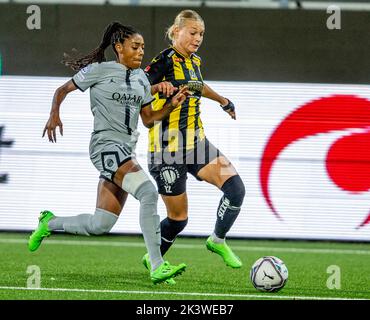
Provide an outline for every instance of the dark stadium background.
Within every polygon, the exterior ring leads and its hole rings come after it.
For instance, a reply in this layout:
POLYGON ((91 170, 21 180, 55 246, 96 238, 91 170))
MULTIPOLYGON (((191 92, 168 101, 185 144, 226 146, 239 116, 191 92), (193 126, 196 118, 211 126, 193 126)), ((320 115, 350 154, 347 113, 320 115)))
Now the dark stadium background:
MULTIPOLYGON (((329 15, 325 10, 308 10, 300 9, 284 10, 262 9, 194 7, 206 21, 206 38, 199 52, 204 61, 203 74, 207 80, 284 82, 335 83, 370 84, 370 60, 368 56, 370 51, 370 11, 352 11, 342 10, 341 15, 342 28, 338 30, 328 30, 325 23, 329 15)), ((146 43, 145 64, 168 44, 164 38, 164 31, 181 8, 160 6, 155 7, 67 5, 39 5, 42 13, 42 30, 28 30, 25 26, 27 4, 0 4, 0 50, 3 60, 3 75, 67 76, 72 74, 60 62, 63 52, 76 48, 82 52, 86 52, 95 47, 103 29, 110 21, 115 20, 134 25, 143 33, 146 43)))

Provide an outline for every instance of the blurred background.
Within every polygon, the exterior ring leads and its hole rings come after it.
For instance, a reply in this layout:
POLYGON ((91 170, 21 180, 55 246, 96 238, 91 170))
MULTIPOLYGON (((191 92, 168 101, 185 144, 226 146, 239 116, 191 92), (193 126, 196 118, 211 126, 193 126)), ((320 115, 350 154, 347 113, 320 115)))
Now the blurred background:
MULTIPOLYGON (((343 1, 234 0, 226 1, 139 0, 21 1, 0 0, 0 230, 31 230, 36 226, 39 210, 50 209, 60 216, 94 212, 98 173, 89 160, 88 146, 92 125, 88 93, 74 92, 63 102, 61 114, 65 132, 56 144, 50 144, 41 134, 49 114, 54 90, 75 74, 60 63, 63 53, 76 49, 85 54, 99 44, 105 26, 114 20, 137 27, 143 34, 145 41, 144 67, 162 50, 170 45, 163 35, 179 11, 188 8, 195 10, 203 17, 206 27, 204 42, 199 51, 205 82, 236 105, 237 121, 232 121, 215 102, 203 98, 202 117, 208 138, 227 155, 239 172, 246 186, 247 194, 241 214, 230 232, 230 237, 281 239, 320 239, 356 241, 370 241, 370 36, 370 1, 343 1)), ((213 187, 188 176, 189 223, 183 234, 201 236, 212 232, 221 193, 213 187)), ((138 219, 138 202, 130 197, 113 232, 140 234, 138 219)), ((147 129, 140 124, 141 135, 137 149, 138 159, 146 171, 147 129)), ((165 217, 165 209, 160 199, 159 210, 161 217, 165 217)), ((115 59, 111 51, 108 56, 115 59)))
POLYGON ((146 44, 145 64, 168 45, 164 36, 166 28, 170 26, 179 11, 186 8, 192 8, 198 11, 206 22, 206 38, 199 52, 203 60, 203 75, 208 80, 325 83, 335 83, 368 84, 370 65, 368 57, 370 42, 368 37, 370 8, 370 2, 366 0, 350 1, 335 1, 336 5, 341 9, 341 29, 328 30, 327 21, 331 14, 326 13, 328 8, 333 2, 323 1, 231 0, 227 1, 169 0, 113 0, 107 1, 101 0, 59 1, 45 0, 36 2, 41 9, 41 29, 28 30, 26 23, 28 18, 32 16, 33 10, 27 13, 27 8, 35 2, 22 0, 10 1, 0 0, 0 31, 2 66, 2 75, 64 76, 69 76, 73 74, 60 63, 63 53, 75 48, 83 52, 88 52, 98 44, 105 26, 112 20, 117 20, 123 23, 135 25, 143 34, 146 44))

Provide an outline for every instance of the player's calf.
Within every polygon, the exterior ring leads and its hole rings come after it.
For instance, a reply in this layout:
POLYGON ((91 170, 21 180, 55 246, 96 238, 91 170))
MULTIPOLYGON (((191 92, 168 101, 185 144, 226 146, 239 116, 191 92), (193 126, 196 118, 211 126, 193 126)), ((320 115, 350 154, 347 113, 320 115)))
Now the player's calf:
POLYGON ((224 239, 227 233, 230 229, 234 223, 239 214, 245 195, 245 188, 243 183, 239 175, 236 175, 231 177, 225 182, 221 188, 224 194, 220 201, 217 212, 217 219, 214 231, 215 235, 220 239, 224 239))

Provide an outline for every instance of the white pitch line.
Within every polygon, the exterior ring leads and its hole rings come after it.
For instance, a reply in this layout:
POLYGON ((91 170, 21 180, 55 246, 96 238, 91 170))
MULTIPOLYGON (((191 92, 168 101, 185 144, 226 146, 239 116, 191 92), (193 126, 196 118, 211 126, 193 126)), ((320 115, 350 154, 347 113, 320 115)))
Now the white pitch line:
MULTIPOLYGON (((233 249, 237 251, 267 251, 283 252, 292 253, 335 254, 365 255, 370 255, 370 250, 335 249, 325 248, 326 249, 314 248, 301 248, 273 247, 251 246, 233 246, 233 249)), ((66 240, 57 240, 47 239, 44 244, 51 245, 60 245, 83 246, 101 246, 124 247, 136 247, 145 248, 144 242, 131 242, 103 241, 88 241, 66 240)), ((204 249, 206 245, 176 244, 176 248, 181 249, 204 249)), ((7 244, 11 243, 16 244, 26 244, 28 239, 0 239, 0 244, 2 243, 7 244)))
POLYGON ((0 286, 0 290, 18 290, 41 291, 71 292, 101 293, 126 294, 136 294, 165 295, 194 296, 219 297, 242 298, 257 298, 264 299, 262 298, 275 299, 281 299, 304 300, 368 300, 370 299, 358 298, 351 298, 329 297, 303 296, 272 295, 264 294, 256 295, 258 294, 239 294, 217 293, 188 292, 174 292, 158 291, 116 290, 90 289, 66 288, 34 288, 20 287, 4 286, 0 286))

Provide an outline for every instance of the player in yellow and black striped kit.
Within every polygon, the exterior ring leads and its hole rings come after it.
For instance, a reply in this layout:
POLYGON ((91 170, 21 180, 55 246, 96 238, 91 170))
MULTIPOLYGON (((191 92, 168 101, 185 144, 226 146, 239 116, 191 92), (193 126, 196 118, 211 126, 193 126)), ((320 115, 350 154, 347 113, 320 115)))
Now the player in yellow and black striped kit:
MULTIPOLYGON (((225 236, 238 216, 245 194, 244 184, 235 169, 227 158, 214 146, 206 139, 200 115, 200 103, 201 97, 206 97, 218 102, 221 106, 235 120, 235 108, 231 101, 219 95, 203 82, 201 71, 201 58, 195 54, 202 42, 205 28, 203 19, 193 10, 184 10, 178 14, 173 25, 169 29, 167 34, 173 45, 161 52, 145 70, 152 87, 152 92, 155 96, 154 109, 158 110, 162 108, 175 88, 179 88, 186 85, 192 93, 184 102, 173 110, 168 117, 150 128, 149 135, 149 171, 157 183, 159 192, 167 207, 167 217, 161 223, 161 232, 162 240, 161 249, 162 255, 169 249, 176 237, 186 226, 188 217, 187 206, 186 181, 188 172, 198 179, 212 184, 219 188, 223 193, 217 212, 217 220, 213 234, 207 240, 206 245, 209 250, 218 253, 224 260, 227 265, 239 269, 243 264, 227 245, 225 241, 225 236), (167 84, 160 89, 153 90, 159 84, 167 84)), ((147 266, 147 256, 143 257, 143 264, 147 266)))

